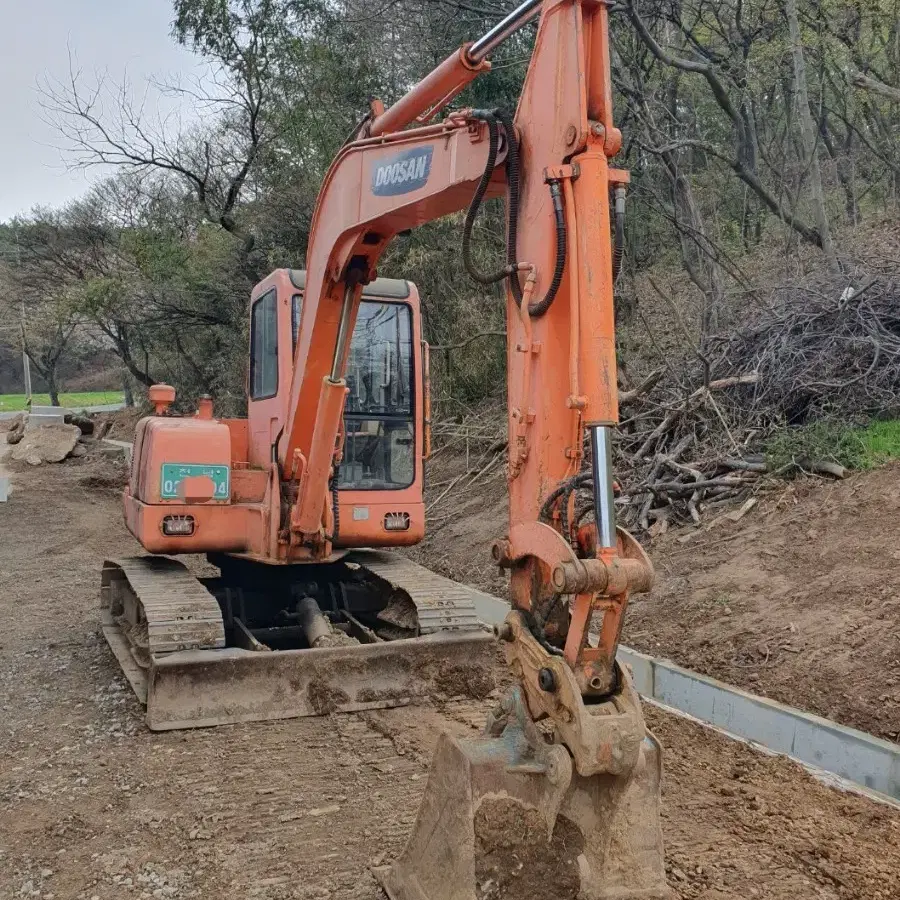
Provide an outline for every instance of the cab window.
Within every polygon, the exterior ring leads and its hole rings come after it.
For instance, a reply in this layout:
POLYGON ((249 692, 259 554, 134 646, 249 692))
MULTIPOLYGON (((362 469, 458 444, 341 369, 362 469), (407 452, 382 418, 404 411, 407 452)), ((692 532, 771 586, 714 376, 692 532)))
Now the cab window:
POLYGON ((339 476, 339 488, 347 490, 378 490, 407 488, 412 484, 415 476, 415 437, 413 415, 414 396, 411 310, 407 304, 364 300, 360 305, 350 347, 345 376, 348 389, 344 419, 345 432, 344 457, 339 476))
POLYGON ((273 288, 254 303, 251 315, 250 395, 252 400, 266 399, 277 395, 278 385, 277 292, 273 288))

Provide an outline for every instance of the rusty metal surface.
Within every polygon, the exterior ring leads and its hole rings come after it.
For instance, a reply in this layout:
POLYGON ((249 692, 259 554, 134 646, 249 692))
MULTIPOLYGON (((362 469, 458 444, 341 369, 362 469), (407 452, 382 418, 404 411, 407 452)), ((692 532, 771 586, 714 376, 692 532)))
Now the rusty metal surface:
POLYGON ((418 615, 420 633, 424 635, 444 630, 483 631, 485 627, 478 617, 476 610, 476 599, 487 596, 481 592, 441 576, 397 553, 388 551, 365 550, 352 552, 346 559, 363 567, 374 576, 396 590, 406 593, 415 605, 418 615))
POLYGON ((223 650, 185 651, 154 659, 148 675, 147 724, 154 731, 378 709, 421 703, 441 695, 484 697, 494 688, 495 643, 489 634, 449 634, 344 648, 290 650, 265 653, 229 648, 223 650))

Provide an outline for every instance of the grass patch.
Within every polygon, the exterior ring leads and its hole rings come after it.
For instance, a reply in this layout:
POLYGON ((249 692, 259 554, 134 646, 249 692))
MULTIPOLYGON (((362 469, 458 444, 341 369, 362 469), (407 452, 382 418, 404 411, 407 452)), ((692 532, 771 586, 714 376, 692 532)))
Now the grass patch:
MULTIPOLYGON (((114 391, 104 392, 86 392, 66 393, 60 394, 60 404, 64 407, 75 409, 92 406, 115 404, 124 402, 124 393, 114 391)), ((26 408, 26 394, 0 394, 0 412, 19 411, 26 408)), ((50 405, 50 398, 48 394, 34 394, 32 399, 33 405, 50 405)))
POLYGON ((900 420, 872 421, 867 427, 853 427, 834 422, 825 421, 802 427, 785 429, 772 437, 766 447, 766 453, 771 469, 779 468, 804 457, 817 461, 830 460, 850 469, 865 470, 885 463, 893 459, 900 459, 900 420))

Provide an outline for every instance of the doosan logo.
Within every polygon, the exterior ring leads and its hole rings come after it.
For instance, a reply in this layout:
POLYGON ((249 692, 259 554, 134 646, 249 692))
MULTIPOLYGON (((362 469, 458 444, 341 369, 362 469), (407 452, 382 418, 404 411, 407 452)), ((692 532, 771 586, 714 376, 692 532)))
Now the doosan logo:
POLYGON ((427 182, 430 173, 433 151, 433 146, 404 151, 374 164, 372 172, 372 192, 378 196, 391 196, 407 193, 423 187, 427 182))

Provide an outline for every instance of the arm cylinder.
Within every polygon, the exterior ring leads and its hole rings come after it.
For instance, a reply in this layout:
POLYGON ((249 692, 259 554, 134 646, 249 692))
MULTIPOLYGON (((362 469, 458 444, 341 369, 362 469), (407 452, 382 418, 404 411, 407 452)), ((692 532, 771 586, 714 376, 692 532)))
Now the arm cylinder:
POLYGON ((402 129, 439 104, 443 105, 459 93, 482 72, 489 70, 490 64, 487 59, 490 53, 540 13, 543 0, 526 0, 484 35, 473 43, 466 44, 452 54, 398 101, 371 122, 368 133, 373 137, 402 129))
POLYGON ((521 28, 539 14, 543 0, 526 0, 510 13, 506 17, 470 46, 467 52, 467 58, 473 64, 481 63, 494 50, 521 28))

